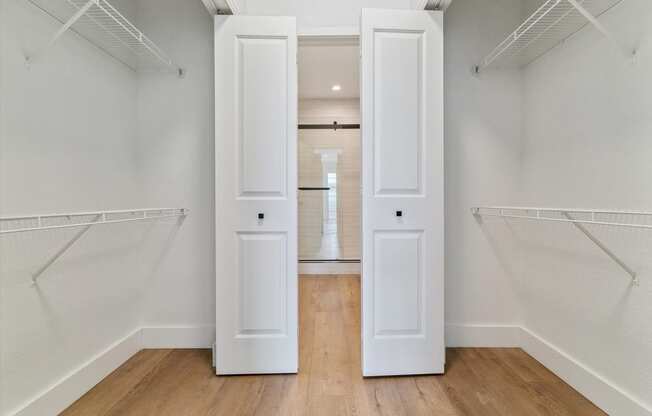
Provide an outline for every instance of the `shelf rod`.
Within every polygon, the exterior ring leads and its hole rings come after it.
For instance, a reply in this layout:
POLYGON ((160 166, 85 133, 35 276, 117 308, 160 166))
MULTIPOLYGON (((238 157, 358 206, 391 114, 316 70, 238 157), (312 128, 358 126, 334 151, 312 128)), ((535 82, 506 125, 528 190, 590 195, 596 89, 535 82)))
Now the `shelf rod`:
POLYGON ((54 213, 35 215, 17 215, 0 217, 0 221, 23 220, 27 220, 31 219, 36 220, 40 219, 78 216, 90 216, 100 214, 113 215, 117 214, 138 213, 145 211, 152 212, 156 211, 160 212, 169 211, 183 211, 188 212, 189 210, 185 208, 171 208, 147 208, 133 209, 119 210, 97 211, 86 211, 70 213, 54 213))
POLYGON ((0 235, 34 231, 63 229, 68 228, 84 227, 90 225, 114 224, 118 223, 177 217, 187 217, 189 210, 184 208, 179 209, 158 209, 128 210, 96 212, 46 215, 39 216, 0 217, 0 221, 31 220, 36 220, 39 224, 35 227, 10 229, 0 230, 0 235), (100 216, 100 220, 88 222, 58 225, 42 226, 42 219, 47 218, 93 216, 100 216), (107 215, 122 213, 141 214, 140 217, 111 220, 107 220, 107 215), (159 212, 165 212, 168 211, 176 211, 173 213, 169 213, 158 215, 145 215, 146 213, 159 212))
POLYGON ((632 278, 632 284, 637 286, 640 284, 638 276, 636 272, 585 227, 584 224, 619 226, 631 228, 639 228, 652 230, 652 225, 643 224, 621 223, 595 220, 595 214, 624 214, 644 216, 652 216, 652 212, 632 211, 620 211, 598 210, 546 208, 530 207, 511 207, 489 206, 487 207, 475 207, 471 208, 472 214, 477 217, 483 216, 542 221, 560 222, 571 223, 589 239, 595 244, 617 264, 632 278), (591 214, 591 220, 584 220, 573 217, 570 213, 585 214, 591 214), (542 216, 542 212, 553 212, 561 214, 564 218, 554 218, 542 216), (506 214, 505 211, 526 211, 525 215, 510 214, 506 214), (482 211, 485 210, 497 211, 497 213, 487 213, 482 211), (529 211, 534 211, 533 215, 527 213, 529 211))
POLYGON ((497 217, 517 219, 534 220, 556 222, 563 222, 567 223, 574 222, 583 224, 587 224, 611 226, 617 226, 629 228, 638 228, 652 230, 652 225, 621 223, 602 221, 580 220, 572 220, 557 218, 540 217, 524 215, 496 214, 482 214, 474 212, 474 215, 483 216, 497 217))
POLYGON ((566 0, 596 28, 600 32, 609 40, 620 49, 625 57, 630 57, 636 54, 636 49, 629 50, 620 43, 616 39, 610 31, 592 14, 583 6, 576 0, 566 0))
POLYGON ((155 216, 144 218, 141 217, 128 219, 114 220, 109 220, 97 222, 96 223, 90 222, 74 224, 70 224, 53 226, 25 228, 24 229, 6 230, 0 231, 0 235, 7 234, 32 231, 51 230, 70 228, 81 227, 89 225, 95 225, 112 224, 137 221, 142 221, 146 219, 158 219, 163 218, 182 217, 187 214, 171 214, 169 215, 163 215, 155 216))
POLYGON ((99 0, 90 0, 80 8, 75 13, 52 37, 46 45, 41 52, 38 53, 33 56, 27 56, 26 59, 28 63, 34 62, 36 56, 40 56, 57 42, 59 38, 73 26, 93 5, 97 5, 99 0))
POLYGON ((0 217, 0 221, 33 220, 37 221, 37 227, 12 229, 0 231, 0 235, 30 231, 48 230, 57 229, 83 227, 65 244, 50 257, 37 271, 32 274, 32 278, 33 284, 37 284, 37 280, 42 276, 44 272, 62 256, 95 225, 110 224, 166 218, 178 217, 182 219, 187 216, 188 210, 184 208, 155 208, 153 209, 144 209, 94 212, 90 213, 53 214, 30 216, 0 217), (74 217, 80 216, 94 216, 93 220, 83 223, 79 223, 47 226, 43 226, 43 218, 58 218, 67 217, 69 221, 74 217), (106 218, 112 214, 127 214, 140 215, 135 218, 128 218, 112 220, 106 218), (168 213, 173 210, 175 213, 168 213))
MULTIPOLYGON (((647 216, 652 217, 652 211, 624 210, 614 210, 575 208, 545 207, 515 206, 483 206, 479 207, 474 207, 470 209, 475 213, 481 210, 499 210, 524 211, 564 212, 577 213, 591 214, 589 213, 602 214, 631 215, 647 216)), ((487 215, 486 213, 481 215, 487 215)), ((617 223, 612 225, 618 225, 617 223)))
POLYGON ((589 231, 583 224, 576 222, 572 216, 566 212, 562 212, 562 215, 570 220, 576 228, 580 231, 606 254, 628 274, 632 277, 632 284, 638 286, 639 282, 637 274, 621 259, 612 251, 600 240, 589 231))

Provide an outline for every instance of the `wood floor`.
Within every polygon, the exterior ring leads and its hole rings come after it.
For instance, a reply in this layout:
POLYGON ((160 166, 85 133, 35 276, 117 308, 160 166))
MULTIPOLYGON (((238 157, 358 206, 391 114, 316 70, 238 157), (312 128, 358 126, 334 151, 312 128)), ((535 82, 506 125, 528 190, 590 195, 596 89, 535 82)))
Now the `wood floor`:
POLYGON ((216 377, 210 364, 211 359, 209 350, 146 350, 137 354, 65 411, 63 415, 171 415, 329 415, 439 415, 443 416, 470 415, 486 416, 499 415, 563 415, 567 416, 604 415, 599 409, 533 359, 519 349, 447 349, 447 375, 362 379, 360 371, 360 330, 359 279, 355 276, 300 278, 300 371, 298 375, 244 376, 216 377))

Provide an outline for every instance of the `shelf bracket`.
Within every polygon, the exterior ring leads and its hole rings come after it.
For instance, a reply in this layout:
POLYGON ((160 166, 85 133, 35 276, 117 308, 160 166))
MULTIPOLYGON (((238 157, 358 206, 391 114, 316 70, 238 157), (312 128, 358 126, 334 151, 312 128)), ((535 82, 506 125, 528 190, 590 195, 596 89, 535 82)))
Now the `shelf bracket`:
POLYGON ((606 254, 628 274, 632 277, 632 285, 639 286, 640 283, 636 272, 632 269, 621 259, 612 251, 601 241, 594 235, 582 224, 576 221, 569 213, 562 211, 561 214, 566 218, 571 221, 574 226, 580 231, 606 254))
POLYGON ((76 13, 55 33, 49 41, 42 49, 41 51, 31 56, 26 56, 26 61, 28 65, 34 62, 37 57, 41 55, 55 44, 61 36, 71 28, 93 5, 97 5, 99 0, 88 0, 82 7, 78 9, 76 13))
MULTIPOLYGON (((88 224, 78 231, 72 239, 61 248, 42 266, 32 275, 33 284, 37 284, 37 279, 54 263, 71 247, 95 224, 88 224)), ((92 222, 97 222, 103 218, 103 214, 98 214, 93 220, 92 222)))
POLYGON ((576 0, 566 0, 584 17, 601 33, 619 49, 623 54, 627 58, 634 57, 637 52, 635 48, 629 49, 622 45, 604 25, 592 14, 583 6, 576 0))

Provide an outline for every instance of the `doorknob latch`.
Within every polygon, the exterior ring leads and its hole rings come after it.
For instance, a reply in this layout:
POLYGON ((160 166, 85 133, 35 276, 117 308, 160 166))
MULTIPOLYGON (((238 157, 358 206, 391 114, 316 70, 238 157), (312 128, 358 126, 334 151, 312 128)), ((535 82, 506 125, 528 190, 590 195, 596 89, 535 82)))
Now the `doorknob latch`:
POLYGON ((259 220, 263 220, 265 216, 265 214, 263 213, 258 213, 258 215, 257 215, 259 220))
POLYGON ((397 210, 396 213, 396 217, 401 218, 403 215, 403 211, 401 210, 397 210))

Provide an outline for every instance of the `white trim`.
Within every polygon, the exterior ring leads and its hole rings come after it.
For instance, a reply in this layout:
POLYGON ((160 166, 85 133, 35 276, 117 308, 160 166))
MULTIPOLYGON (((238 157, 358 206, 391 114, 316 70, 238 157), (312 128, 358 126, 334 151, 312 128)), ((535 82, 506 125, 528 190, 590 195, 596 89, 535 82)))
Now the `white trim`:
POLYGON ((611 415, 652 416, 652 407, 645 404, 640 400, 622 389, 613 382, 605 378, 589 367, 574 358, 559 348, 546 341, 538 335, 527 329, 521 327, 521 348, 527 353, 607 413, 611 415))
POLYGON ((299 263, 299 275, 327 275, 350 274, 360 274, 361 270, 360 263, 331 263, 327 262, 323 263, 315 262, 309 263, 299 263))
POLYGON ((63 411, 130 358, 142 349, 157 348, 210 348, 215 338, 215 325, 207 325, 172 327, 143 327, 135 330, 127 336, 113 344, 56 382, 34 397, 15 409, 8 411, 7 415, 18 416, 32 416, 55 415, 63 411))
POLYGON ((174 327, 172 326, 146 327, 142 327, 142 349, 173 348, 210 348, 215 341, 215 324, 207 325, 174 327))
POLYGON ((512 347, 521 348, 527 353, 607 413, 611 415, 644 416, 652 416, 652 407, 624 390, 611 380, 606 378, 533 332, 519 325, 446 324, 446 347, 473 347, 480 348, 491 347, 495 348, 512 347))
POLYGON ((135 354, 141 349, 141 330, 137 329, 129 335, 113 344, 61 379, 53 384, 35 397, 16 409, 8 411, 8 415, 19 416, 32 416, 55 415, 60 413, 135 354))

